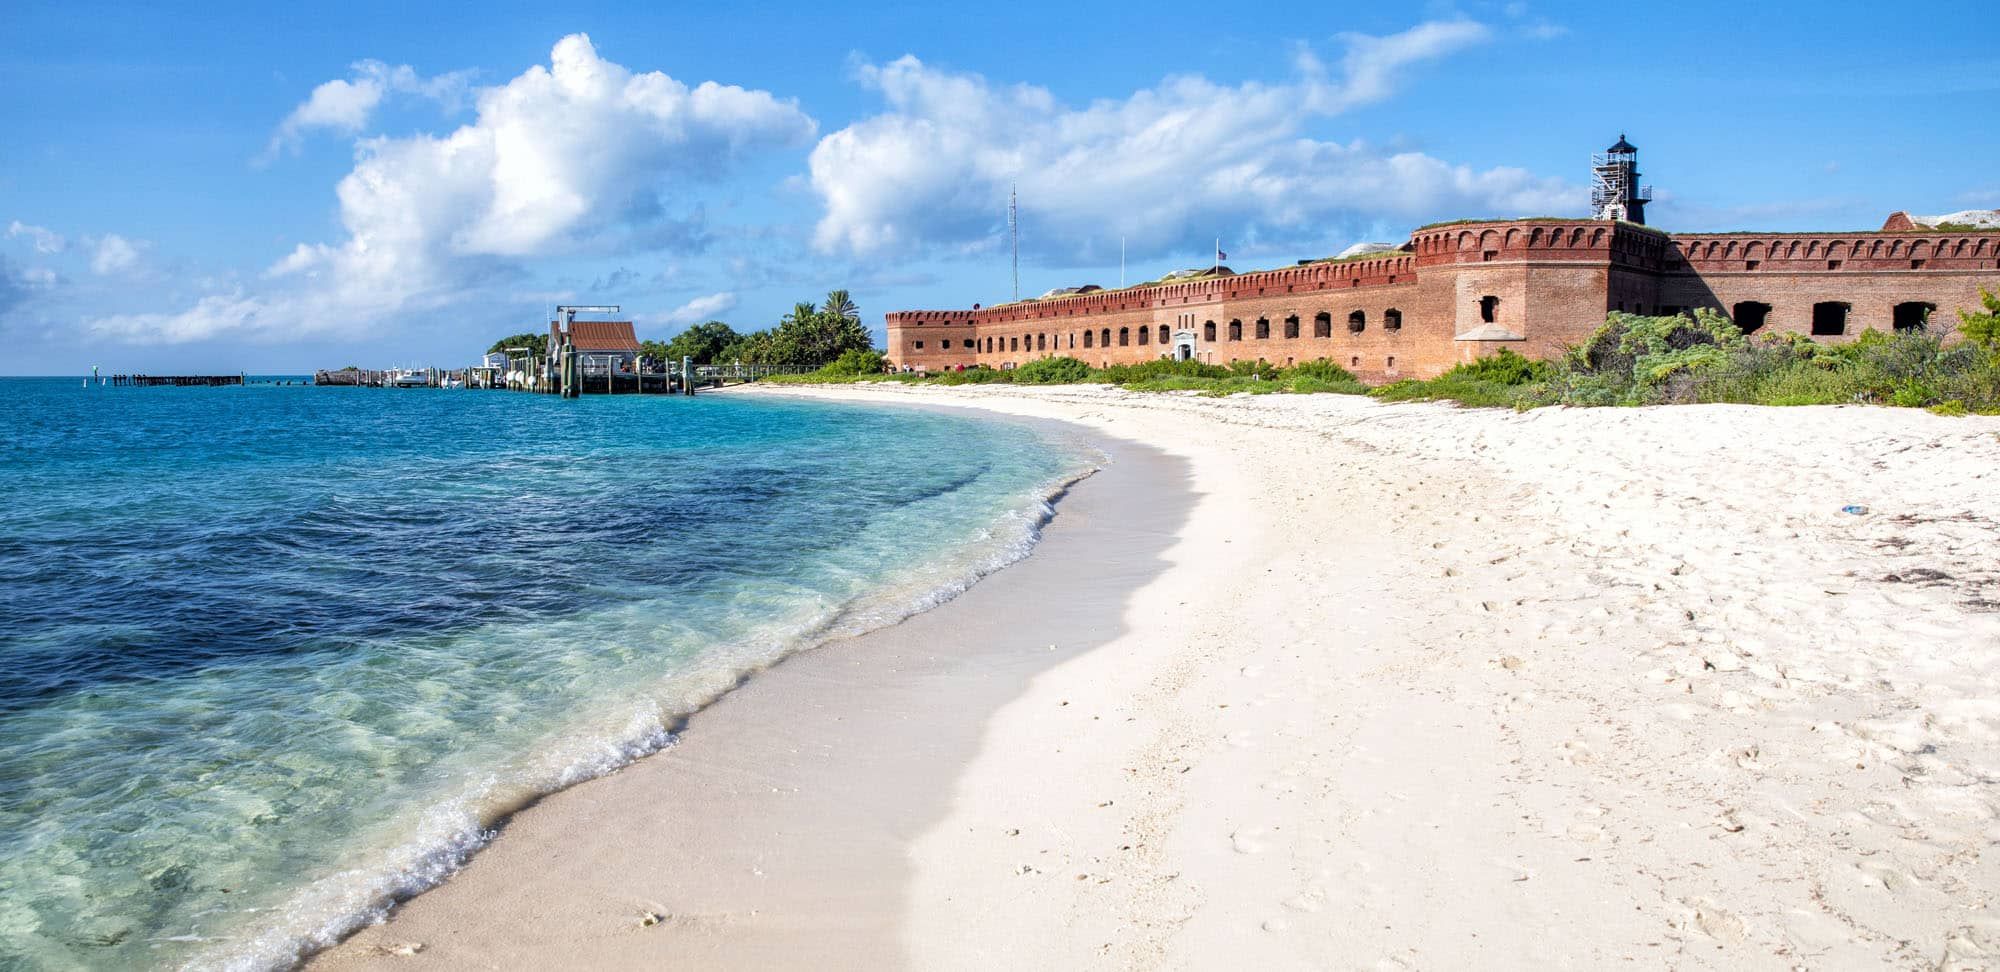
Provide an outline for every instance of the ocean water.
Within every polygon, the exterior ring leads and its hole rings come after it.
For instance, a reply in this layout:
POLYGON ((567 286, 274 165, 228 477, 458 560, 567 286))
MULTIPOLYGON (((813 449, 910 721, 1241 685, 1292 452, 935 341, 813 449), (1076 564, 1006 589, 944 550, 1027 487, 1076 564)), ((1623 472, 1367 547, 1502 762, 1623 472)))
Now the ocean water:
POLYGON ((507 392, 311 388, 83 389, 78 379, 0 379, 0 968, 283 967, 449 873, 488 838, 495 821, 534 797, 606 772, 670 743, 676 721, 783 654, 902 619, 1026 553, 1048 513, 1047 497, 1095 460, 1084 446, 1029 427, 937 413, 716 396, 558 399, 507 392))

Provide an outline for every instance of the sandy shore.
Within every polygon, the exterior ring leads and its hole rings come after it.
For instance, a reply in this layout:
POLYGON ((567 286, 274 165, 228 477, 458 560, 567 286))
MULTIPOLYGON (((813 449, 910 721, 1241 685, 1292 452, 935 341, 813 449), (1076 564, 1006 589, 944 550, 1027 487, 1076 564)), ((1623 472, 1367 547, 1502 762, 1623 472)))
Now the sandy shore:
POLYGON ((1070 496, 1039 553, 934 613, 782 664, 695 719, 676 748, 530 808, 460 875, 319 959, 326 966, 648 966, 1006 968, 1986 967, 2000 963, 2000 857, 1988 853, 2000 833, 2000 422, 1872 408, 1765 409, 1735 406, 1498 412, 1325 396, 1211 400, 1087 388, 880 388, 806 392, 846 400, 951 404, 1074 423, 1133 444, 1070 496))

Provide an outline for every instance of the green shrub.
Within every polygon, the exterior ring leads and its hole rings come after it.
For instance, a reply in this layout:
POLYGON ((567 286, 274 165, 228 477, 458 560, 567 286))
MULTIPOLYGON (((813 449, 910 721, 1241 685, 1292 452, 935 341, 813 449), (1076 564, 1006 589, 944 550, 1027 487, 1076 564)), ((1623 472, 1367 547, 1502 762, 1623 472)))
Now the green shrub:
POLYGON ((1295 379, 1307 379, 1329 383, 1347 383, 1360 384, 1354 375, 1345 368, 1328 358, 1320 358, 1299 363, 1286 371, 1287 375, 1295 379))
POLYGON ((931 380, 938 384, 951 386, 976 384, 1013 383, 1013 373, 981 366, 967 369, 961 372, 957 371, 946 372, 931 380))
POLYGON ((1028 362, 1013 370, 1011 379, 1017 384, 1064 384, 1079 383, 1088 380, 1092 369, 1084 362, 1071 357, 1049 357, 1028 362))
POLYGON ((833 361, 821 367, 815 374, 829 378, 845 378, 883 375, 885 368, 885 355, 871 349, 867 350, 850 349, 842 353, 833 361))
POLYGON ((1232 373, 1229 369, 1193 360, 1177 360, 1161 358, 1130 365, 1114 365, 1095 371, 1088 380, 1122 385, 1161 378, 1198 378, 1217 379, 1230 377, 1232 373))

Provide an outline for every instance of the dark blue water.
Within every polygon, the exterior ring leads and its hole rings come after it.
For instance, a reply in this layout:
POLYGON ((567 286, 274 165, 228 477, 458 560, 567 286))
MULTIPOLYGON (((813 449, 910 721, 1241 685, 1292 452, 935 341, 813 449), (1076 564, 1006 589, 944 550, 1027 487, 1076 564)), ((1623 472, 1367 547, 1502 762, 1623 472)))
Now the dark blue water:
POLYGON ((283 963, 403 894, 437 880, 483 840, 488 822, 525 798, 602 772, 663 743, 665 727, 756 666, 821 636, 891 622, 1024 552, 1042 513, 1041 495, 1080 463, 1076 452, 1017 426, 916 412, 709 396, 561 399, 504 392, 314 388, 82 389, 74 378, 0 380, 0 884, 0 959, 30 967, 283 963))

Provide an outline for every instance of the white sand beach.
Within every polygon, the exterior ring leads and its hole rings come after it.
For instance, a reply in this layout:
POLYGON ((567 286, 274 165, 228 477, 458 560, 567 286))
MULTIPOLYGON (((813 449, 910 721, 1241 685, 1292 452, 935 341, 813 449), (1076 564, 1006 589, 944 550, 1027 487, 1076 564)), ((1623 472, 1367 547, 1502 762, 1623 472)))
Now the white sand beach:
POLYGON ((780 664, 693 719, 675 748, 530 807, 461 873, 315 960, 324 967, 1251 968, 1982 968, 2000 966, 2000 664, 2000 420, 1866 407, 1469 410, 1340 396, 1178 397, 1113 388, 865 387, 731 391, 964 407, 1073 424, 1129 444, 1062 503, 1040 551, 935 612, 780 664))

